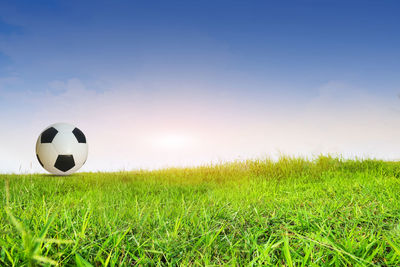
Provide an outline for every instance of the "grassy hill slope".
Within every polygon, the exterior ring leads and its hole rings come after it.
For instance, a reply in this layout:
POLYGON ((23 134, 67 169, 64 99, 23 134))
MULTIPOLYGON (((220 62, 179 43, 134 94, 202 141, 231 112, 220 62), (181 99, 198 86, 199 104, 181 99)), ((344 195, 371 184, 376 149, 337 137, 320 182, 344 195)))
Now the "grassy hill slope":
POLYGON ((400 163, 371 160, 344 160, 328 157, 320 157, 313 161, 294 158, 283 158, 277 162, 258 160, 194 168, 172 169, 153 171, 106 173, 82 173, 67 177, 57 177, 46 175, 0 175, 0 265, 46 265, 111 266, 141 264, 221 265, 234 264, 253 264, 310 266, 331 265, 400 265, 400 163))

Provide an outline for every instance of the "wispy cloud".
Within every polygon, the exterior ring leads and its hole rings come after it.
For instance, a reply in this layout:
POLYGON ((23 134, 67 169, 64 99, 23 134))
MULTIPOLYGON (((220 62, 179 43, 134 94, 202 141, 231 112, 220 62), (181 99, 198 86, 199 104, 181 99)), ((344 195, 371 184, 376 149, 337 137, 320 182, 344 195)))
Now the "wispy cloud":
POLYGON ((286 102, 269 97, 247 100, 238 95, 224 97, 193 87, 188 91, 189 84, 181 84, 173 90, 143 90, 143 86, 151 86, 145 83, 123 83, 107 89, 90 88, 79 79, 70 79, 65 81, 52 81, 46 90, 39 92, 9 92, 6 101, 15 108, 9 108, 10 116, 1 115, 2 124, 8 129, 0 133, 1 162, 7 162, 0 171, 18 171, 20 165, 29 170, 31 161, 36 172, 41 168, 36 163, 33 150, 36 137, 44 127, 54 122, 63 121, 75 124, 84 130, 88 137, 90 148, 89 161, 83 170, 112 170, 138 168, 154 168, 172 165, 194 165, 214 161, 263 156, 276 157, 279 152, 291 155, 311 156, 321 153, 335 153, 350 157, 361 156, 395 159, 400 157, 400 143, 398 139, 400 132, 400 113, 399 102, 396 96, 385 98, 377 96, 345 83, 330 82, 320 86, 318 95, 306 101, 296 101, 296 96, 288 97, 286 102), (181 136, 191 141, 176 149, 166 146, 158 145, 160 138, 176 138, 173 136, 181 136))

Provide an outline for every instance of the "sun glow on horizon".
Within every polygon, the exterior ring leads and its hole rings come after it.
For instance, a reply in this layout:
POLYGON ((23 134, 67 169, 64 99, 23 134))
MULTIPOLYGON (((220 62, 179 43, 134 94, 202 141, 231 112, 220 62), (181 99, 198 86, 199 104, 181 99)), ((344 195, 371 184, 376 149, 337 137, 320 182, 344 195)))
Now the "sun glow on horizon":
POLYGON ((152 142, 155 147, 163 149, 174 150, 182 150, 187 149, 193 146, 194 144, 194 139, 187 135, 183 134, 169 133, 165 133, 167 134, 161 134, 154 137, 153 142, 152 142))

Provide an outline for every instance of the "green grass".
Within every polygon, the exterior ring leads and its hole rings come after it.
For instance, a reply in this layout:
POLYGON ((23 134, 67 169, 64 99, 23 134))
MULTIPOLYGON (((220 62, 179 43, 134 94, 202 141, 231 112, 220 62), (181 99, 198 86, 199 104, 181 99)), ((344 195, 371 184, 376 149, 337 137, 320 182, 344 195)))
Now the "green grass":
POLYGON ((206 167, 151 171, 107 173, 84 173, 66 177, 56 177, 45 175, 0 175, 0 265, 10 266, 31 265, 109 266, 132 265, 274 265, 300 266, 343 265, 361 266, 376 265, 393 266, 400 265, 400 163, 374 160, 345 160, 322 156, 312 162, 297 158, 283 158, 276 162, 265 160, 238 162, 206 167))

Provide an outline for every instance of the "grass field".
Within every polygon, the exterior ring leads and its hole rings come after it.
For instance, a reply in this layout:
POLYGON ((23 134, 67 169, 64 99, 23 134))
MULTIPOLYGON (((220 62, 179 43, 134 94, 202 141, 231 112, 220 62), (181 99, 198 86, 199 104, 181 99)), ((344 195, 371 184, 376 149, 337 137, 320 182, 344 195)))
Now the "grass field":
POLYGON ((57 177, 46 175, 0 175, 0 265, 10 266, 31 265, 109 266, 130 265, 284 265, 291 266, 350 265, 357 266, 380 265, 391 266, 400 265, 400 163, 371 160, 345 160, 322 156, 313 161, 294 158, 282 158, 277 162, 258 160, 194 168, 153 171, 106 173, 84 173, 66 177, 57 177))

